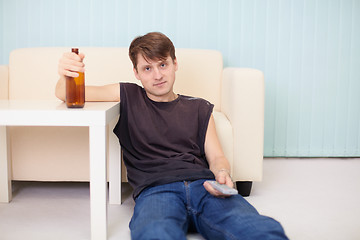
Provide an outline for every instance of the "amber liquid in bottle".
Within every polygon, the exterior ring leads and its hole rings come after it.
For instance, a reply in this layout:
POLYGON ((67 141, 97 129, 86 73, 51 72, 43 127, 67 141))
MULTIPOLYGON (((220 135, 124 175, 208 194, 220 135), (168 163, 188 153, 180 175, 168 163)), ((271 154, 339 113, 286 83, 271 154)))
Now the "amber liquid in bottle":
MULTIPOLYGON (((78 72, 79 76, 74 78, 70 77, 66 77, 66 104, 68 108, 83 108, 85 104, 85 81, 84 72, 78 72)), ((78 48, 72 48, 72 52, 79 54, 78 48)))

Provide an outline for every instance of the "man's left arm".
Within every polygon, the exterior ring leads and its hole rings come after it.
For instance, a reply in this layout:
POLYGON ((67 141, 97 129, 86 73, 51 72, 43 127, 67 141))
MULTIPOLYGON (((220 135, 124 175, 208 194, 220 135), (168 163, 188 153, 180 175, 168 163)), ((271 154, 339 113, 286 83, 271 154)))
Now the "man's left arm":
MULTIPOLYGON (((224 154, 219 140, 216 131, 215 122, 212 114, 208 124, 205 140, 205 154, 209 164, 210 169, 214 174, 217 182, 228 185, 229 187, 233 187, 233 183, 230 174, 230 165, 224 154)), ((216 190, 209 184, 205 182, 204 186, 208 192, 209 192, 213 195, 218 197, 222 197, 226 196, 216 190)))

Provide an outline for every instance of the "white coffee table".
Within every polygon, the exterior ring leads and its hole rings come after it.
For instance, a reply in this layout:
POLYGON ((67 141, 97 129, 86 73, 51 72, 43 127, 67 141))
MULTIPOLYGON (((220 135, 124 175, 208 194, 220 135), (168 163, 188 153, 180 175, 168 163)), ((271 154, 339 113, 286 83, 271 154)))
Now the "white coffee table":
MULTIPOLYGON (((68 109, 64 102, 56 101, 0 100, 0 202, 10 202, 12 197, 10 160, 9 155, 9 137, 7 133, 7 126, 89 126, 90 171, 90 193, 91 239, 107 239, 107 163, 106 159, 107 141, 111 131, 106 125, 118 118, 120 107, 118 102, 86 102, 84 109, 68 109)), ((116 178, 111 186, 111 178, 110 180, 110 192, 115 188, 113 196, 109 196, 111 202, 116 203, 120 203, 120 197, 121 189, 120 181, 121 177, 120 164, 120 146, 114 140, 110 140, 109 144, 111 148, 119 148, 112 152, 118 153, 109 157, 114 159, 108 161, 116 164, 112 169, 116 178)))

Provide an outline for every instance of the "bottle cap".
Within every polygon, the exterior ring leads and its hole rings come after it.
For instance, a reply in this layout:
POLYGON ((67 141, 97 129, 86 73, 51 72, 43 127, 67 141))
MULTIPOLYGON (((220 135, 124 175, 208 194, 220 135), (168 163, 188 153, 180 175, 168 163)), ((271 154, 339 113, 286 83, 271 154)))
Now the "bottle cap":
POLYGON ((79 54, 79 49, 77 48, 72 48, 72 52, 77 53, 75 54, 79 54))

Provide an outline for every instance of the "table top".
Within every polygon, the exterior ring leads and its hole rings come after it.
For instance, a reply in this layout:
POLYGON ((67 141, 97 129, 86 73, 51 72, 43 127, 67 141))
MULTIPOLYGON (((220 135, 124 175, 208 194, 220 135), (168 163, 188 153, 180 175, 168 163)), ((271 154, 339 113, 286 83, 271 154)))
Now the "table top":
POLYGON ((84 108, 67 108, 64 102, 57 100, 0 100, 0 125, 15 126, 84 126, 105 125, 120 114, 120 102, 86 102, 84 108))

